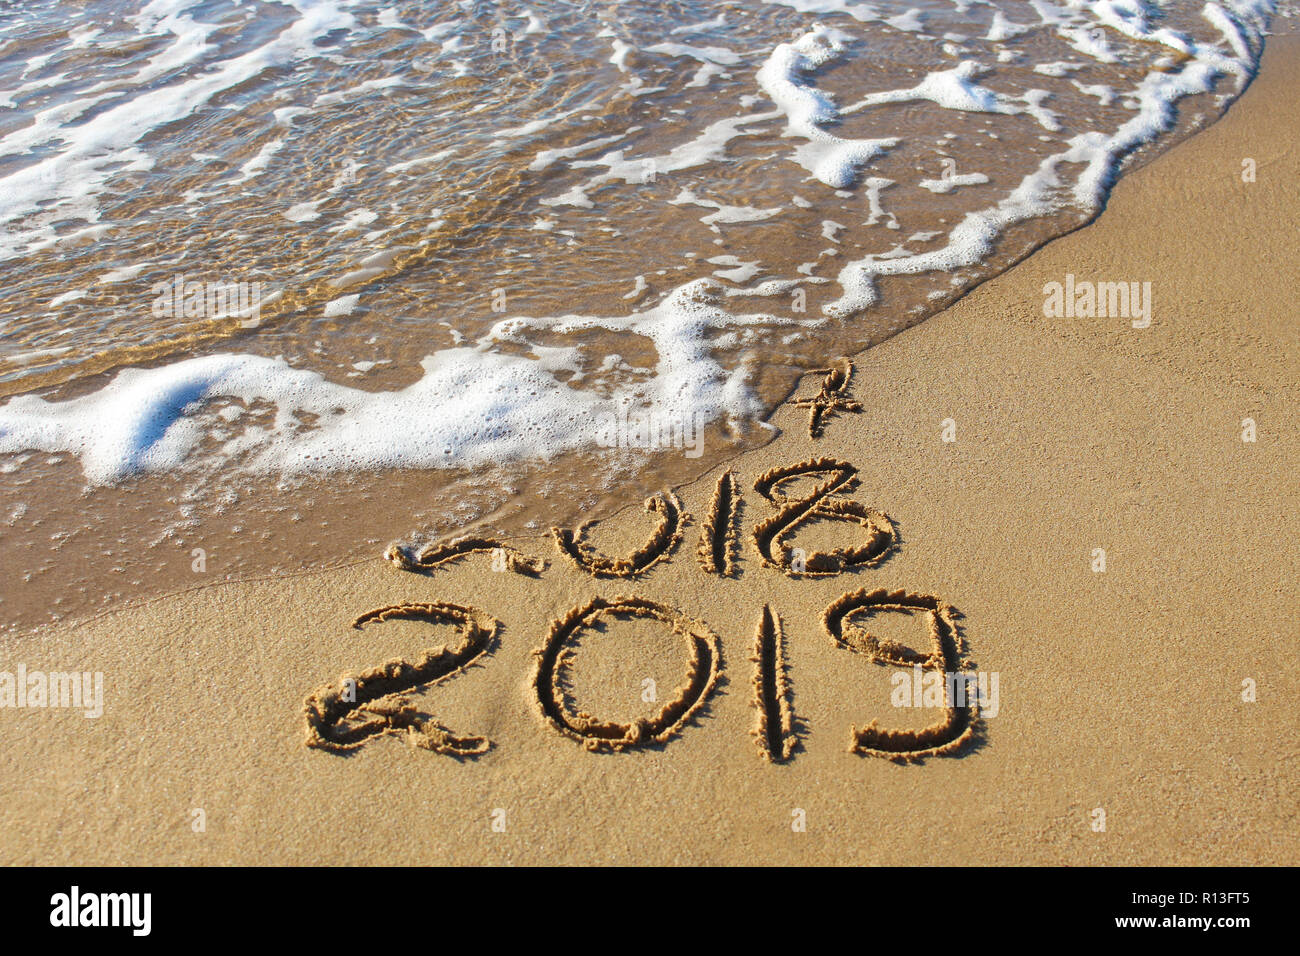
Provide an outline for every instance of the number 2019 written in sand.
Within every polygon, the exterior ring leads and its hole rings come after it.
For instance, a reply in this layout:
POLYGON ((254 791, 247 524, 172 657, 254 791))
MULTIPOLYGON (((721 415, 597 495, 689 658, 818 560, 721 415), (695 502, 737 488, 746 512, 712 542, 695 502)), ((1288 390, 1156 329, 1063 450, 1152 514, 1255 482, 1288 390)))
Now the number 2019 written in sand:
MULTIPOLYGON (((546 726, 594 751, 620 751, 668 743, 706 706, 722 673, 719 640, 706 624, 663 604, 634 595, 592 598, 553 621, 536 656, 531 683, 533 707, 546 726), (657 713, 625 722, 603 719, 576 708, 562 688, 564 670, 571 664, 580 635, 603 622, 633 619, 654 622, 680 638, 686 654, 685 679, 657 713)), ((306 745, 334 752, 351 751, 382 735, 400 735, 417 747, 464 758, 482 754, 492 746, 486 737, 456 734, 405 695, 456 677, 491 650, 503 624, 479 608, 441 602, 396 604, 362 614, 353 624, 358 630, 397 620, 452 626, 459 642, 427 650, 414 660, 391 660, 316 691, 305 700, 306 745)), ((973 739, 978 721, 978 696, 968 684, 970 669, 954 609, 934 596, 902 591, 856 589, 836 598, 823 612, 821 625, 835 645, 879 664, 939 672, 944 701, 939 721, 921 729, 885 729, 875 721, 851 729, 851 751, 905 761, 956 751, 973 739), (871 634, 863 621, 888 612, 919 614, 928 619, 929 647, 923 651, 871 634)), ((858 471, 851 463, 830 458, 817 458, 764 472, 753 485, 772 510, 752 527, 750 542, 762 565, 795 578, 822 578, 877 565, 899 546, 896 530, 888 516, 851 498, 858 471), (814 521, 857 525, 854 546, 806 553, 790 544, 798 530, 814 521), (795 482, 815 482, 811 491, 794 494, 795 482)), ((764 604, 753 641, 753 732, 761 758, 777 763, 791 759, 800 743, 787 676, 785 642, 779 616, 764 604)), ((657 527, 643 546, 624 556, 608 557, 586 542, 590 522, 575 530, 552 528, 555 546, 568 562, 599 579, 633 579, 677 552, 690 518, 673 492, 651 496, 645 510, 658 516, 657 527)), ((736 576, 741 540, 739 483, 730 470, 719 477, 699 538, 697 557, 703 572, 725 578, 736 576)), ((537 577, 547 565, 492 539, 468 537, 412 554, 394 545, 384 555, 401 569, 428 572, 477 552, 491 555, 495 569, 537 577)), ((848 371, 830 370, 820 396, 800 403, 811 407, 810 433, 818 438, 828 411, 857 408, 839 394, 848 382, 848 371)))

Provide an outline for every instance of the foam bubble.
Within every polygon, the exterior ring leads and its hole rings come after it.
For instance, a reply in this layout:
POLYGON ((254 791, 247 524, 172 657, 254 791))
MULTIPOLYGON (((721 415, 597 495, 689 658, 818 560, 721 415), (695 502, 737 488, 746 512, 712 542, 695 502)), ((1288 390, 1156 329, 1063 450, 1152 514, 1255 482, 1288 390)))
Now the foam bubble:
MULTIPOLYGON (((483 325, 444 323, 457 346, 425 357, 421 379, 404 389, 366 393, 279 359, 226 353, 122 372, 100 391, 61 403, 24 395, 0 407, 0 448, 77 453, 94 482, 223 457, 259 473, 400 466, 433 467, 551 455, 592 441, 588 418, 610 402, 645 403, 672 414, 741 419, 757 410, 741 362, 720 353, 766 340, 747 337, 764 325, 794 324, 792 335, 872 307, 880 276, 921 275, 939 298, 969 279, 953 273, 983 264, 1009 225, 1099 207, 1127 155, 1173 127, 1179 100, 1254 73, 1269 1, 1206 2, 1194 37, 1169 28, 1161 9, 1136 0, 1031 0, 1010 17, 995 5, 953 2, 970 20, 953 33, 941 5, 772 0, 760 19, 738 8, 700 23, 654 30, 607 17, 599 33, 556 12, 552 29, 530 8, 500 11, 511 42, 541 45, 568 30, 599 37, 588 80, 556 101, 524 96, 509 110, 482 89, 343 167, 333 183, 272 194, 269 218, 294 239, 324 236, 330 264, 302 281, 327 290, 310 311, 331 318, 352 315, 362 295, 377 304, 386 289, 358 287, 400 270, 413 252, 437 241, 444 214, 388 201, 487 163, 500 163, 518 233, 581 256, 594 229, 632 238, 627 209, 643 202, 698 207, 709 233, 669 264, 708 262, 727 287, 707 278, 672 290, 655 306, 628 316, 512 316, 475 340, 483 325), (964 215, 922 223, 909 221, 920 188, 939 195, 991 181, 978 171, 917 181, 904 144, 963 157, 963 136, 935 137, 946 127, 1005 144, 1014 175, 988 167, 996 182, 950 200, 964 215), (609 356, 579 356, 587 329, 642 336, 654 347, 655 365, 620 379, 616 363, 598 390, 583 378, 609 356), (820 319, 733 314, 724 305, 834 280, 840 288, 820 319), (791 222, 810 228, 785 262, 763 261, 738 243, 768 227, 774 235, 791 222), (277 410, 271 426, 240 418, 241 434, 225 439, 210 427, 215 405, 267 401, 277 410), (908 73, 881 54, 891 42, 924 45, 931 54, 925 75, 908 73), (775 194, 741 175, 756 153, 792 174, 775 194), (889 135, 898 103, 926 132, 889 135), (344 189, 369 164, 386 192, 344 189), (459 111, 472 118, 473 136, 439 135, 459 111), (1091 125, 1072 111, 1081 104, 1113 107, 1091 125), (798 13, 831 21, 787 32, 798 13), (878 138, 840 136, 850 120, 878 138), (916 253, 897 241, 904 234, 928 247, 916 253), (662 176, 693 171, 651 186, 646 171, 662 176), (834 264, 835 280, 810 274, 834 264), (652 95, 667 87, 669 109, 652 95), (1041 159, 1039 140, 1058 152, 1041 159), (987 195, 988 208, 964 212, 987 195)), ((233 161, 209 143, 177 195, 205 210, 291 178, 323 109, 350 116, 396 91, 447 81, 461 94, 487 77, 472 14, 427 26, 415 8, 397 13, 343 0, 295 0, 232 57, 217 27, 193 19, 207 12, 187 0, 153 0, 131 22, 158 45, 126 69, 128 83, 81 82, 41 55, 6 73, 7 97, 30 115, 0 139, 12 171, 0 181, 0 222, 13 224, 0 255, 86 243, 109 233, 97 206, 109 177, 150 170, 163 126, 232 106, 247 90, 308 58, 316 62, 255 113, 263 124, 233 161), (393 29, 424 64, 350 58, 393 29), (348 68, 317 89, 302 79, 324 62, 348 68)), ((42 290, 35 310, 60 308, 167 261, 152 251, 148 263, 105 256, 68 291, 42 290)), ((658 262, 635 261, 616 281, 617 311, 645 300, 658 262)), ((368 374, 380 359, 350 353, 334 363, 344 376, 368 374)), ((24 348, 9 363, 52 361, 62 348, 24 348)), ((466 220, 451 200, 437 199, 457 228, 466 220)), ((113 43, 108 31, 95 38, 82 30, 68 42, 113 43)))
POLYGON ((697 280, 675 290, 656 307, 622 318, 570 315, 547 319, 519 316, 501 320, 476 346, 445 349, 424 359, 421 379, 397 391, 368 392, 330 381, 317 372, 293 368, 282 358, 227 354, 194 358, 155 368, 122 370, 100 391, 57 403, 26 394, 0 405, 0 453, 34 449, 79 455, 87 481, 107 484, 139 472, 169 471, 192 465, 215 423, 203 410, 216 399, 269 403, 276 409, 272 425, 246 424, 242 433, 221 445, 220 454, 254 473, 289 474, 383 468, 471 467, 528 458, 541 459, 598 442, 611 410, 621 405, 649 408, 664 421, 744 420, 757 412, 743 368, 727 372, 712 355, 711 331, 776 321, 769 316, 729 314, 718 304, 719 289, 709 280, 697 280), (551 373, 555 367, 573 368, 573 349, 551 350, 549 362, 495 351, 494 342, 525 342, 538 327, 559 335, 596 327, 639 334, 652 341, 659 359, 651 379, 606 396, 563 383, 551 373), (314 420, 311 429, 301 427, 306 416, 314 420))
POLYGON ((33 123, 0 139, 0 155, 39 156, 0 180, 0 224, 12 224, 39 211, 36 224, 11 230, 0 243, 0 259, 16 255, 44 234, 53 221, 79 219, 94 223, 98 216, 97 198, 110 177, 125 170, 143 172, 153 167, 154 159, 138 145, 154 130, 187 117, 220 94, 249 81, 263 71, 288 64, 313 50, 314 43, 334 30, 353 28, 356 19, 337 3, 320 0, 284 0, 299 16, 282 31, 263 45, 182 82, 153 86, 150 81, 185 60, 195 59, 205 48, 204 37, 214 28, 176 15, 176 7, 153 8, 137 25, 164 23, 178 38, 172 51, 150 60, 135 77, 134 96, 100 92, 38 112, 33 123), (77 124, 72 121, 88 114, 90 118, 77 124), (97 110, 107 100, 118 101, 97 110))
POLYGON ((843 188, 853 184, 858 168, 899 142, 895 137, 866 140, 842 139, 820 128, 840 117, 829 95, 802 81, 802 77, 840 54, 848 37, 840 31, 819 26, 793 42, 778 45, 756 76, 758 83, 788 118, 788 134, 805 138, 808 142, 796 148, 794 158, 818 180, 833 188, 843 188))
POLYGON ((922 188, 934 193, 945 194, 950 192, 954 189, 964 186, 988 183, 990 179, 983 173, 969 173, 967 174, 957 174, 937 179, 928 179, 920 181, 918 185, 922 188))

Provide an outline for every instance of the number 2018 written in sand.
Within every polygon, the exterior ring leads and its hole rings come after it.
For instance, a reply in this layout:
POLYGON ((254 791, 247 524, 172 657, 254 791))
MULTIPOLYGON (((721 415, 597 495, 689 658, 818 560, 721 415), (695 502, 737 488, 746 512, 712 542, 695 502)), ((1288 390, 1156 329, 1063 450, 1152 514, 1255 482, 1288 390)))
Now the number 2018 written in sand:
MULTIPOLYGON (((593 751, 619 751, 669 742, 709 702, 721 672, 719 640, 706 624, 672 607, 636 596, 594 597, 552 622, 536 658, 531 684, 533 707, 546 725, 593 751), (579 637, 605 619, 654 621, 681 638, 687 657, 685 680, 655 715, 624 722, 603 719, 576 708, 560 686, 579 637)), ((414 660, 391 660, 316 691, 305 701, 308 746, 335 752, 351 751, 382 735, 399 734, 417 747, 465 758, 482 754, 492 746, 488 738, 454 733, 404 695, 453 678, 491 650, 502 623, 478 608, 440 602, 396 604, 362 614, 353 624, 358 630, 398 619, 453 626, 460 642, 427 650, 414 660)), ((954 609, 934 596, 903 591, 856 589, 834 600, 823 612, 822 627, 836 645, 880 664, 939 672, 944 696, 941 719, 923 729, 884 729, 875 721, 851 729, 851 751, 905 761, 956 751, 973 739, 978 719, 977 695, 968 688, 969 667, 954 609), (928 619, 929 646, 924 652, 869 633, 862 620, 885 612, 919 613, 928 619)), ((753 526, 750 541, 762 564, 795 578, 829 577, 878 564, 899 545, 896 530, 888 516, 847 496, 856 487, 856 467, 833 458, 816 458, 763 473, 753 486, 772 511, 753 526), (793 535, 813 521, 856 524, 858 542, 850 547, 810 553, 791 546, 793 535), (811 492, 793 493, 795 482, 815 482, 811 492)), ((764 604, 754 638, 753 731, 761 758, 774 762, 789 761, 799 744, 787 674, 784 637, 779 616, 764 604)), ((555 545, 568 562, 600 579, 632 579, 676 553, 689 518, 676 495, 665 491, 648 499, 645 510, 658 516, 657 527, 644 546, 615 559, 597 552, 586 540, 590 522, 574 530, 552 528, 555 545)), ((740 542, 740 487, 730 470, 719 477, 699 539, 697 558, 704 573, 729 578, 736 575, 740 542)), ((547 565, 492 539, 468 537, 412 553, 393 545, 384 556, 405 571, 430 571, 474 553, 491 554, 495 568, 537 577, 547 565)), ((819 396, 798 403, 811 408, 810 433, 818 438, 827 415, 838 409, 858 410, 844 395, 851 369, 830 369, 819 396)))

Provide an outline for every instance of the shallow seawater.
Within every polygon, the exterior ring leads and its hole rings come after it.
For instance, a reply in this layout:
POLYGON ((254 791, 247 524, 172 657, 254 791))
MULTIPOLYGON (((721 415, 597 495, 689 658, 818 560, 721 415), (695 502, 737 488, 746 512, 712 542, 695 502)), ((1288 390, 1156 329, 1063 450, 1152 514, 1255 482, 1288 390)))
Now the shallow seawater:
POLYGON ((886 339, 1098 212, 1117 174, 1216 118, 1254 73, 1271 4, 1242 2, 841 2, 403 2, 114 0, 110 2, 0 4, 0 397, 0 525, 6 562, 0 625, 29 624, 223 576, 321 565, 473 526, 539 530, 628 503, 766 439, 762 419, 806 371, 886 339))

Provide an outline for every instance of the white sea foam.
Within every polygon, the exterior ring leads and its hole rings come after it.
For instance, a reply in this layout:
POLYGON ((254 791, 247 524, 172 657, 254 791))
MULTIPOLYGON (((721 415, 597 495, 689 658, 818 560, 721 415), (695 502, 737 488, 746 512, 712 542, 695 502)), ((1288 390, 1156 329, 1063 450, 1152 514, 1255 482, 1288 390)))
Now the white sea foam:
MULTIPOLYGON (((934 299, 962 281, 954 272, 983 262, 1010 225, 1070 208, 1086 212, 1100 207, 1126 155, 1173 127, 1180 98, 1213 90, 1224 76, 1242 85, 1256 67, 1269 0, 1208 2, 1200 15, 1218 39, 1212 42, 1171 30, 1142 0, 1032 0, 1011 19, 995 6, 955 1, 973 20, 961 33, 928 28, 926 9, 839 0, 770 0, 779 14, 836 17, 760 49, 738 35, 742 11, 641 37, 606 20, 591 86, 566 100, 490 122, 487 97, 465 111, 484 118, 482 143, 430 138, 434 122, 388 152, 359 153, 333 183, 277 194, 270 214, 283 230, 311 229, 348 249, 348 261, 322 276, 339 289, 312 317, 354 316, 366 284, 394 270, 407 253, 437 239, 442 210, 410 210, 346 191, 348 179, 369 164, 394 188, 421 183, 454 162, 483 162, 481 148, 522 155, 521 176, 543 189, 524 206, 520 231, 582 251, 581 220, 620 236, 627 221, 607 222, 606 198, 636 196, 707 211, 699 217, 726 254, 684 253, 730 285, 703 278, 674 288, 652 264, 632 263, 618 308, 658 303, 629 315, 510 316, 477 338, 446 322, 456 346, 426 356, 418 382, 394 391, 361 391, 279 358, 219 353, 120 373, 98 391, 62 402, 21 395, 0 406, 0 452, 73 453, 94 483, 193 464, 218 436, 213 419, 240 426, 217 443, 216 458, 267 475, 360 468, 465 466, 552 454, 593 443, 609 402, 652 407, 665 418, 744 421, 758 411, 745 363, 725 364, 717 353, 770 326, 792 336, 872 308, 879 277, 934 273, 934 299), (990 183, 983 172, 927 178, 877 168, 903 140, 882 121, 895 104, 971 122, 1023 124, 1022 136, 1060 132, 1065 109, 1040 85, 1127 111, 1122 121, 1050 138, 1054 152, 1021 165, 1016 177, 957 197, 989 198, 989 207, 942 220, 944 234, 907 221, 905 196, 990 183), (836 68, 875 54, 880 35, 933 44, 939 69, 845 92, 836 68), (647 102, 669 79, 704 99, 747 81, 731 116, 679 108, 648 137, 634 138, 628 103, 647 102), (741 140, 760 137, 767 161, 809 174, 787 207, 726 181, 741 140), (729 244, 733 235, 808 209, 820 223, 785 263, 763 261, 729 244), (605 355, 579 361, 584 330, 643 336, 654 347, 655 365, 627 380, 605 355), (731 312, 741 296, 785 296, 807 284, 833 282, 840 288, 817 318, 731 312), (275 410, 272 424, 226 415, 230 402, 268 402, 275 410), (1121 61, 1150 67, 1135 83, 1106 66, 1121 61), (603 390, 583 387, 594 366, 609 375, 603 390), (938 247, 915 253, 896 240, 903 235, 938 247), (843 133, 851 124, 881 134, 866 140, 843 133), (411 219, 421 222, 414 236, 389 231, 411 219)), ((475 50, 489 42, 459 18, 417 28, 415 14, 386 9, 359 19, 350 0, 285 0, 293 20, 237 55, 210 58, 221 37, 188 0, 154 0, 131 20, 141 34, 167 38, 147 60, 131 65, 136 91, 98 80, 31 110, 26 125, 7 124, 0 155, 16 159, 0 182, 0 258, 102 237, 100 205, 109 177, 153 168, 154 133, 224 101, 252 79, 311 57, 336 57, 337 35, 396 29, 448 78, 476 72, 475 50)), ((230 166, 187 194, 192 203, 276 177, 320 117, 419 87, 409 72, 378 63, 374 71, 263 109, 267 125, 230 166)), ((113 261, 37 307, 60 308, 105 285, 127 282, 156 263, 113 261)), ((31 56, 0 100, 17 104, 67 82, 61 71, 32 79, 49 61, 31 56)), ((552 8, 502 10, 512 43, 539 42, 552 8)), ((341 375, 369 374, 383 358, 349 354, 341 375)), ((57 345, 8 355, 9 362, 40 362, 62 354, 57 345)), ((932 125, 925 141, 945 156, 962 145, 956 133, 938 140, 932 125)), ((69 43, 103 42, 79 29, 69 43)), ((976 126, 981 143, 1001 133, 976 126)))
POLYGON ((352 294, 332 300, 325 305, 323 313, 324 317, 340 317, 350 315, 355 309, 359 300, 359 294, 352 294))
MULTIPOLYGON (((1137 114, 1113 133, 1089 132, 1072 137, 1065 151, 1048 157, 993 209, 968 214, 949 234, 948 242, 942 249, 898 258, 870 255, 844 267, 837 278, 845 294, 825 308, 829 315, 846 316, 870 307, 877 299, 875 280, 880 276, 955 270, 978 263, 990 254, 994 242, 1010 225, 1052 212, 1066 179, 1059 173, 1063 164, 1083 164, 1070 193, 1075 204, 1086 211, 1099 207, 1123 158, 1137 146, 1168 130, 1174 122, 1173 104, 1184 96, 1210 91, 1219 76, 1249 77, 1257 62, 1262 17, 1271 7, 1267 0, 1243 0, 1232 5, 1232 15, 1217 3, 1206 4, 1203 15, 1223 33, 1233 52, 1225 52, 1221 46, 1194 43, 1167 30, 1149 31, 1134 2, 1121 8, 1109 0, 1098 4, 1088 4, 1104 21, 1131 36, 1149 39, 1188 53, 1192 59, 1178 72, 1152 70, 1133 92, 1137 114)), ((957 109, 977 108, 992 112, 1006 112, 1006 97, 973 88, 969 81, 975 70, 964 65, 942 76, 933 73, 915 89, 868 96, 853 108, 902 99, 927 98, 957 109)), ((1061 15, 1046 3, 1035 5, 1055 19, 1061 15)), ((1070 27, 1061 26, 1061 34, 1076 38, 1070 27)), ((1080 27, 1077 35, 1088 36, 1080 27)))
POLYGON ((727 255, 706 259, 710 264, 730 267, 716 270, 712 274, 738 284, 746 282, 761 271, 759 261, 755 260, 746 262, 733 255, 727 255))
POLYGON ((1006 95, 997 93, 973 81, 985 69, 976 61, 966 60, 949 70, 930 73, 916 87, 878 92, 865 97, 843 110, 845 114, 855 113, 868 107, 919 100, 928 100, 946 109, 965 111, 1010 114, 1022 112, 1023 108, 1006 95))
POLYGON ((1030 31, 1031 27, 1025 24, 1013 23, 999 10, 993 13, 993 18, 986 38, 993 42, 999 42, 1007 40, 1030 31))
POLYGON ((848 37, 840 31, 819 26, 792 43, 779 44, 757 75, 757 82, 788 118, 788 135, 805 138, 808 142, 796 148, 794 158, 820 181, 833 188, 845 188, 853 183, 858 169, 899 141, 893 137, 865 140, 841 139, 821 127, 838 119, 839 114, 831 98, 803 80, 804 76, 840 54, 848 37))
POLYGON ((714 209, 714 212, 702 217, 700 221, 711 228, 715 232, 719 232, 717 225, 721 223, 735 223, 754 222, 769 219, 779 214, 783 207, 758 208, 747 206, 729 206, 710 200, 699 197, 691 190, 684 189, 670 202, 680 205, 688 204, 714 209))
POLYGON ((949 176, 936 179, 928 179, 918 182, 919 186, 934 193, 945 194, 958 187, 988 183, 990 179, 983 173, 968 173, 949 176))
MULTIPOLYGON (((351 28, 356 22, 343 3, 326 0, 284 0, 299 16, 270 41, 192 78, 128 97, 103 92, 39 112, 31 125, 0 139, 0 155, 22 155, 53 146, 55 150, 0 179, 0 225, 13 223, 40 210, 39 222, 0 236, 0 258, 16 255, 32 240, 44 237, 53 221, 79 218, 93 223, 98 215, 97 198, 109 176, 126 169, 145 172, 155 160, 137 144, 155 129, 184 118, 217 95, 251 79, 264 70, 287 64, 311 50, 314 42, 335 30, 351 28), (100 110, 83 123, 71 123, 105 101, 114 99, 118 102, 100 110)), ((205 34, 209 30, 160 6, 150 16, 174 30, 189 29, 205 34)), ((176 56, 195 57, 203 48, 203 42, 182 35, 176 56)), ((145 66, 144 80, 169 66, 169 60, 145 66)))
POLYGON ((702 47, 679 43, 665 42, 644 47, 645 52, 661 54, 676 57, 689 57, 701 62, 717 64, 724 66, 733 66, 741 64, 743 60, 741 56, 733 51, 722 47, 702 47))
POLYGON ((718 289, 706 279, 676 289, 655 308, 620 319, 573 315, 544 319, 519 316, 501 320, 476 346, 447 349, 425 358, 422 378, 402 390, 372 393, 332 382, 315 372, 292 368, 284 359, 224 354, 195 358, 156 368, 124 370, 98 392, 58 403, 21 395, 0 406, 0 453, 28 449, 77 454, 91 483, 113 482, 133 473, 174 470, 191 461, 205 433, 204 404, 222 399, 270 403, 277 410, 273 424, 248 426, 222 446, 221 454, 242 460, 253 473, 287 474, 394 467, 473 467, 495 462, 544 457, 596 442, 603 417, 614 407, 652 408, 662 421, 745 420, 757 411, 742 369, 727 372, 712 355, 709 332, 775 321, 768 316, 728 314, 718 303, 718 289), (617 391, 611 400, 561 383, 542 363, 493 349, 501 341, 524 343, 539 326, 557 334, 595 328, 643 334, 654 344, 659 360, 649 381, 617 391), (315 417, 314 428, 303 429, 303 413, 315 417))

